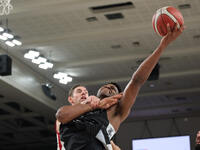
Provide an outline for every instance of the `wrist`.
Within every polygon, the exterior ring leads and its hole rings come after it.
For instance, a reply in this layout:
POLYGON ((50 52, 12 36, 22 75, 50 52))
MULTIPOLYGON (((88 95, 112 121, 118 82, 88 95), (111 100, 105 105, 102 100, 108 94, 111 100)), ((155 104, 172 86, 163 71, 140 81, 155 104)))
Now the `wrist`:
POLYGON ((164 50, 167 46, 169 44, 162 42, 159 44, 159 48, 163 49, 164 50))
POLYGON ((88 112, 89 111, 93 111, 94 110, 93 106, 89 103, 88 103, 84 105, 88 106, 87 107, 88 112))

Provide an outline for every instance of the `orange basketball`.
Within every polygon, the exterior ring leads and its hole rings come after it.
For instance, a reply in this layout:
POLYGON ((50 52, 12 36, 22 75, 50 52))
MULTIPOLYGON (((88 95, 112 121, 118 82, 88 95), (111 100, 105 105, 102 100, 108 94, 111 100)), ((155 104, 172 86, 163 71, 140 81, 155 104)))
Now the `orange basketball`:
POLYGON ((180 11, 175 8, 171 6, 166 6, 168 7, 165 7, 158 9, 154 15, 153 14, 152 22, 154 31, 161 36, 165 36, 167 33, 167 24, 169 23, 171 29, 173 29, 175 27, 175 23, 177 23, 179 29, 184 23, 184 20, 182 15, 180 11))

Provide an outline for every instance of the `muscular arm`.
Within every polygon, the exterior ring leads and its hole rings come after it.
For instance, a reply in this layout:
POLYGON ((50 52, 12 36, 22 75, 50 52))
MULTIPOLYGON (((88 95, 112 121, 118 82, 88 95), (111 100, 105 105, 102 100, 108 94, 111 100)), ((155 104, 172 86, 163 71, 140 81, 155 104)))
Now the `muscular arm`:
POLYGON ((124 91, 124 94, 122 98, 121 102, 119 106, 119 114, 121 122, 126 119, 128 115, 133 104, 135 103, 136 97, 141 87, 145 82, 148 78, 153 69, 157 63, 159 59, 165 48, 181 34, 184 28, 182 27, 179 29, 175 28, 173 32, 171 32, 169 26, 168 27, 168 34, 164 37, 162 38, 160 43, 159 45, 152 54, 143 61, 143 62, 132 76, 131 80, 129 82, 124 91))
POLYGON ((78 117, 87 112, 91 111, 95 109, 107 109, 118 102, 118 98, 119 100, 122 96, 122 94, 117 94, 117 95, 110 97, 102 99, 104 100, 98 101, 99 100, 98 98, 94 96, 90 96, 90 103, 85 104, 67 105, 60 108, 58 110, 56 114, 56 119, 63 124, 68 122, 78 117))
POLYGON ((56 114, 56 119, 63 124, 68 122, 72 120, 85 113, 86 112, 88 112, 92 110, 91 106, 88 104, 78 104, 71 106, 72 105, 67 105, 60 108, 58 110, 56 114))

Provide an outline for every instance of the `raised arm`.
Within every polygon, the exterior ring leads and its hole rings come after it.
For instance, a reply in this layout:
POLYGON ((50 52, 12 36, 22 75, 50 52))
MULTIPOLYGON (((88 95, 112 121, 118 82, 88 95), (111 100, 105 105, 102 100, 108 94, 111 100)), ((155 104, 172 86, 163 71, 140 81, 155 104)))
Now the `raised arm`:
POLYGON ((120 120, 122 121, 126 119, 128 115, 133 104, 135 103, 136 97, 141 87, 145 82, 148 78, 153 69, 159 60, 160 57, 163 52, 168 45, 173 41, 181 34, 184 29, 183 25, 179 30, 176 25, 175 29, 172 32, 168 24, 168 34, 164 37, 162 38, 160 43, 159 45, 150 56, 147 57, 143 62, 132 76, 131 80, 129 82, 124 91, 124 94, 120 103, 119 108, 119 112, 120 120))
POLYGON ((56 114, 56 119, 63 124, 68 122, 78 117, 87 112, 91 111, 95 109, 107 109, 118 102, 118 98, 119 100, 122 96, 122 94, 118 94, 116 95, 111 97, 105 98, 104 99, 100 101, 97 97, 94 96, 90 96, 89 99, 86 104, 82 104, 68 105, 62 107, 58 109, 57 113, 56 114))

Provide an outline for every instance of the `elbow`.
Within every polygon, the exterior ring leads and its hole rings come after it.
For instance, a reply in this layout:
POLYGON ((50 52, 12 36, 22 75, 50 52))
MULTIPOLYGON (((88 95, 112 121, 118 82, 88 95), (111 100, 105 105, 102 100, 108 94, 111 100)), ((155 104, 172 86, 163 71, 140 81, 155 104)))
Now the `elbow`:
MULTIPOLYGON (((64 117, 65 119, 64 114, 62 111, 62 108, 60 108, 56 113, 55 117, 56 117, 57 120, 63 124, 66 123, 66 119, 65 121, 64 117)), ((65 115, 66 117, 66 114, 65 115)))
POLYGON ((62 119, 60 118, 62 118, 61 115, 60 109, 56 112, 55 116, 58 121, 61 122, 62 119))
POLYGON ((134 84, 132 85, 136 85, 141 86, 145 83, 147 79, 143 78, 139 76, 133 75, 131 82, 132 83, 134 84))

